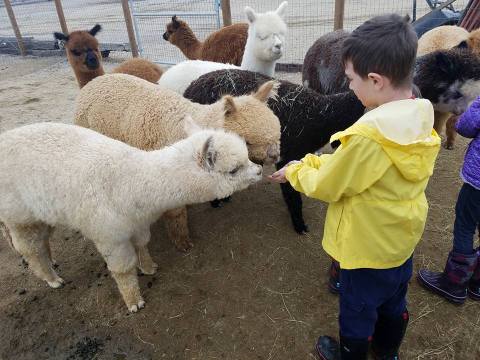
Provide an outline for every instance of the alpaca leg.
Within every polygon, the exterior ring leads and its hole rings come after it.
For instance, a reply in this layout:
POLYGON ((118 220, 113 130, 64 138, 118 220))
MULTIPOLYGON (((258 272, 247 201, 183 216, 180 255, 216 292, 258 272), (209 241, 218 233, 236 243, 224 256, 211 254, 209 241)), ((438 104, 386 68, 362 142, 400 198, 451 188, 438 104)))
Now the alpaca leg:
POLYGON ((138 267, 142 273, 148 275, 152 275, 156 273, 158 266, 153 260, 150 255, 147 245, 150 240, 150 232, 149 227, 143 231, 133 236, 132 240, 135 247, 135 249, 138 259, 138 267))
POLYGON ((141 295, 137 276, 136 269, 138 263, 137 258, 133 244, 128 240, 120 242, 116 241, 103 241, 100 243, 96 243, 97 248, 104 258, 107 264, 107 266, 116 282, 119 290, 127 307, 130 312, 137 312, 139 309, 144 307, 145 303, 141 295))
POLYGON ((47 245, 52 228, 46 224, 40 223, 34 223, 36 224, 22 225, 18 225, 8 226, 12 239, 13 246, 24 258, 28 263, 31 269, 37 277, 47 282, 49 286, 56 288, 60 287, 64 284, 64 280, 57 275, 52 266, 49 249, 47 245))
POLYGON ((444 145, 445 148, 450 150, 454 148, 454 144, 456 136, 456 130, 455 126, 458 119, 458 116, 452 116, 447 120, 446 125, 446 141, 444 145))
POLYGON ((294 229, 299 234, 304 234, 309 231, 308 227, 305 223, 303 218, 302 207, 302 203, 301 194, 296 191, 292 188, 290 184, 286 183, 284 184, 280 184, 283 196, 290 214, 294 229))
POLYGON ((177 249, 184 252, 188 251, 188 250, 194 246, 190 239, 189 234, 187 218, 187 211, 186 207, 176 209, 165 212, 165 222, 168 236, 174 243, 177 249))
POLYGON ((434 111, 434 126, 433 126, 435 130, 438 134, 440 136, 444 128, 444 126, 446 122, 450 115, 450 113, 444 113, 436 111, 434 111))

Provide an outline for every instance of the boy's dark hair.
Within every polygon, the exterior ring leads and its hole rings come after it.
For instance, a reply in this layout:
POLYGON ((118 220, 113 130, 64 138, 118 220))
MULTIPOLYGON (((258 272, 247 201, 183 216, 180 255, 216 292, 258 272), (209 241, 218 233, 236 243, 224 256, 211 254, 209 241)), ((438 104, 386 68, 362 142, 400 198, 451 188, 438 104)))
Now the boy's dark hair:
POLYGON ((342 61, 345 66, 346 61, 351 61, 355 72, 363 78, 367 77, 369 73, 374 72, 389 78, 393 86, 397 87, 411 84, 412 80, 417 48, 418 38, 408 16, 403 17, 396 14, 377 16, 365 22, 352 32, 344 41, 342 51, 342 61))

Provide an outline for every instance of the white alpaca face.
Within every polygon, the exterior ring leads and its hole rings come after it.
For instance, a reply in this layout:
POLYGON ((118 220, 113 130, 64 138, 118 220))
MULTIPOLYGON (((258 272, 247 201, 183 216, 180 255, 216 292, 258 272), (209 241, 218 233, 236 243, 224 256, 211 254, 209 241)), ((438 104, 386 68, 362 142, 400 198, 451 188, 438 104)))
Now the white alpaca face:
POLYGON ((226 197, 237 191, 242 190, 262 179, 262 167, 251 162, 248 157, 248 150, 245 141, 237 135, 232 133, 226 133, 222 131, 217 131, 207 138, 207 147, 203 151, 204 164, 212 177, 213 192, 217 198, 221 198, 226 197))
POLYGON ((247 7, 245 10, 249 24, 249 37, 254 38, 253 47, 254 53, 257 58, 266 61, 273 61, 277 60, 283 56, 285 43, 285 37, 287 30, 287 26, 283 19, 286 3, 287 2, 283 2, 276 11, 271 11, 264 13, 255 13, 252 8, 247 7))

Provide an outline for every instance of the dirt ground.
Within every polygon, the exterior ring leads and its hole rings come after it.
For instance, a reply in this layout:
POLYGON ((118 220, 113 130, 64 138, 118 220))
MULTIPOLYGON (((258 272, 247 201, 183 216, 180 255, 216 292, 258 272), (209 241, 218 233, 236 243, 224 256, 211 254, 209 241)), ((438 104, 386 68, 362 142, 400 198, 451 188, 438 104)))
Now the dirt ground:
MULTIPOLYGON (((140 277, 140 285, 147 304, 138 314, 129 315, 114 283, 93 244, 71 229, 57 228, 51 240, 53 253, 59 265, 58 271, 67 282, 63 289, 52 289, 32 275, 4 239, 0 240, 0 359, 234 359, 251 360, 314 359, 310 352, 319 334, 337 335, 338 299, 327 291, 327 269, 330 262, 320 245, 326 205, 306 198, 303 211, 311 230, 305 237, 294 232, 278 186, 263 182, 233 196, 232 202, 214 210, 207 203, 189 207, 190 227, 195 246, 188 254, 177 252, 166 237, 162 220, 152 226, 151 254, 160 267, 157 275, 140 277)), ((31 59, 0 57, 0 131, 40 121, 71 122, 78 88, 68 64, 63 58, 31 59)), ((420 288, 413 278, 408 296, 411 320, 401 353, 403 359, 480 359, 480 304, 469 301, 461 307, 450 304, 420 288)), ((441 270, 450 247, 455 201, 461 184, 458 174, 467 142, 460 137, 453 151, 442 150, 427 192, 430 205, 430 212, 423 239, 415 252, 415 272, 421 266, 441 270)), ((300 82, 299 74, 278 74, 278 77, 300 82)))

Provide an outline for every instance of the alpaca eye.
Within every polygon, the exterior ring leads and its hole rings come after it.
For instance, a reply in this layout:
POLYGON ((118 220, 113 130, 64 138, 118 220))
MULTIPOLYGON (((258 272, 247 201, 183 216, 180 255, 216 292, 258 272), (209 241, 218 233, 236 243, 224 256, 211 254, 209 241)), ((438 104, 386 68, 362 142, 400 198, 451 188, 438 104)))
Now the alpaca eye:
POLYGON ((269 36, 265 36, 257 35, 258 38, 263 41, 264 39, 265 41, 268 37, 269 36))
POLYGON ((229 174, 231 175, 235 175, 241 167, 242 166, 237 166, 237 167, 230 171, 229 174))
POLYGON ((80 56, 81 54, 81 52, 77 50, 74 49, 70 51, 76 56, 80 56))

